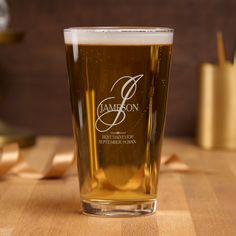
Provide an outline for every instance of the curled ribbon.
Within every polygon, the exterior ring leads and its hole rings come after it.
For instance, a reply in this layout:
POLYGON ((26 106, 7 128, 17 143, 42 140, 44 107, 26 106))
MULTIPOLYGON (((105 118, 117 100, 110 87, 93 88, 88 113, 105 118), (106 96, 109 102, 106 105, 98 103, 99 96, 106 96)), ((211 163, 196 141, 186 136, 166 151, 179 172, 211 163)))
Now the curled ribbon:
POLYGON ((184 172, 186 172, 190 170, 188 165, 181 160, 177 154, 173 154, 169 156, 162 156, 161 159, 161 166, 163 166, 162 171, 171 170, 179 171, 184 172))
POLYGON ((9 145, 2 148, 2 151, 0 155, 0 177, 4 176, 20 159, 20 154, 19 156, 20 151, 18 145, 16 144, 11 144, 13 145, 9 145))
POLYGON ((57 178, 63 176, 68 169, 72 166, 75 159, 73 152, 69 151, 62 151, 50 157, 48 161, 43 170, 39 171, 32 167, 22 156, 18 144, 12 144, 3 148, 0 157, 0 177, 1 177, 9 173, 16 175, 20 177, 34 179, 38 179, 57 178))
MULTIPOLYGON (((75 156, 73 151, 61 150, 56 153, 48 158, 47 162, 43 169, 44 170, 38 170, 31 165, 28 161, 23 158, 19 146, 16 144, 11 144, 2 148, 0 155, 0 178, 8 174, 13 174, 23 178, 36 179, 42 179, 57 178, 61 177, 72 167, 75 162, 75 156)), ((161 161, 161 165, 163 170, 183 171, 188 171, 189 167, 175 154, 168 156, 162 156, 161 161)), ((97 172, 97 178, 101 178, 104 179, 104 173, 97 172)))

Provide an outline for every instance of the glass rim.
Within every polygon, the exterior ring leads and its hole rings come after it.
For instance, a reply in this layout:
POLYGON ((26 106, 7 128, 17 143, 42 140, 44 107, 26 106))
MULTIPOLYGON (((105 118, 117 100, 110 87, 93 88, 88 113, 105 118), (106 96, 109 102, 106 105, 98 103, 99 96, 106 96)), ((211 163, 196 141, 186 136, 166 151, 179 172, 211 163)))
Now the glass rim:
POLYGON ((75 44, 112 45, 144 45, 165 44, 173 44, 173 40, 174 30, 170 28, 162 27, 72 27, 64 30, 64 38, 66 44, 75 44))
POLYGON ((98 27, 73 27, 65 28, 64 30, 65 34, 67 32, 73 33, 73 32, 96 33, 173 33, 174 31, 174 29, 173 28, 163 27, 128 27, 116 26, 112 27, 106 26, 104 27, 100 26, 98 27))

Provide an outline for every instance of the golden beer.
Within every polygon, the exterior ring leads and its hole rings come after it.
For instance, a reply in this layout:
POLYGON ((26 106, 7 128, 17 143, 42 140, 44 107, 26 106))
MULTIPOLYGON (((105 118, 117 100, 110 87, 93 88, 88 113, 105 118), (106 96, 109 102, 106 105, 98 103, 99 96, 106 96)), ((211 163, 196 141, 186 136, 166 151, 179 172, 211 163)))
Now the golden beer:
POLYGON ((65 37, 67 61, 72 109, 73 127, 77 151, 81 200, 84 214, 112 216, 140 215, 153 213, 156 209, 157 187, 161 148, 165 119, 173 36, 173 30, 164 28, 72 28, 65 30, 65 37))

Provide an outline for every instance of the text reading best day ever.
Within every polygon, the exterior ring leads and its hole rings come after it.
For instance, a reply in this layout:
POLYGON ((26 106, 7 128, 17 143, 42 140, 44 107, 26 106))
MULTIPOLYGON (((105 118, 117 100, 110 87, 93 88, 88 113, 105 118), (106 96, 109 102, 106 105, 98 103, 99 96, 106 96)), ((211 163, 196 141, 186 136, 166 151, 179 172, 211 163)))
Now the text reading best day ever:
POLYGON ((136 142, 135 138, 134 140, 134 135, 102 135, 102 139, 100 141, 99 139, 99 144, 135 144, 136 142))

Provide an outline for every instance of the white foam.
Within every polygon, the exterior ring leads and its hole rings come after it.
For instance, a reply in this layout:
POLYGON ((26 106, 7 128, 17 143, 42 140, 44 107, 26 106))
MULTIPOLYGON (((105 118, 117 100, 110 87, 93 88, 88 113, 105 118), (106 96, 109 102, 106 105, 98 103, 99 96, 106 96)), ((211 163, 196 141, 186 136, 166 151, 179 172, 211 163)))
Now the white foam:
POLYGON ((173 43, 173 30, 168 28, 131 28, 109 27, 95 27, 85 28, 70 28, 64 30, 64 38, 66 44, 99 45, 156 45, 154 44, 168 45, 173 43))

